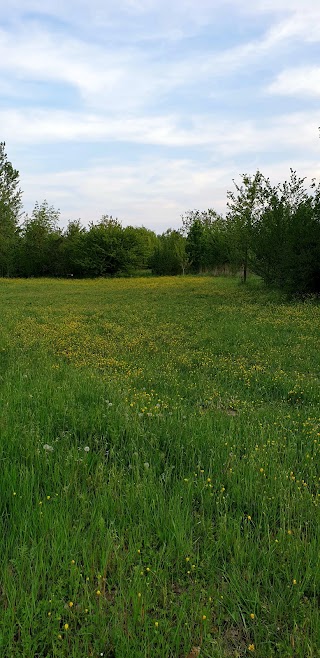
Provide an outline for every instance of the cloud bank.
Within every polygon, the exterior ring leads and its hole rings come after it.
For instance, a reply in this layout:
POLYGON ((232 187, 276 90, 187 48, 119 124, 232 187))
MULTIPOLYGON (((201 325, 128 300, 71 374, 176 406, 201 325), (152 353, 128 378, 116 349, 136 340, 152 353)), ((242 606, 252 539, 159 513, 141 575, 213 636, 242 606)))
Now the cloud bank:
POLYGON ((283 180, 291 165, 302 175, 319 176, 318 99, 320 92, 320 69, 315 63, 320 41, 320 5, 312 0, 302 4, 296 0, 259 0, 255 3, 244 3, 240 0, 178 0, 173 4, 167 0, 78 1, 41 3, 37 0, 12 0, 10 6, 0 1, 2 20, 0 31, 0 139, 6 141, 9 158, 19 170, 27 210, 44 198, 61 209, 63 221, 80 217, 86 223, 108 213, 118 216, 125 223, 143 224, 158 231, 180 224, 180 214, 191 208, 213 207, 224 212, 227 191, 232 185, 232 179, 245 172, 252 173, 259 168, 272 179, 283 180))

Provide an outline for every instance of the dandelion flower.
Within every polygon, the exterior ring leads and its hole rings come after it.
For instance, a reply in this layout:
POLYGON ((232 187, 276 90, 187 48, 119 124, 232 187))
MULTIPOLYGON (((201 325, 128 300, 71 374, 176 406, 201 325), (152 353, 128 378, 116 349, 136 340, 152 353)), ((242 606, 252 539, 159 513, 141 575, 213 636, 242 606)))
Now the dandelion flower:
POLYGON ((43 447, 44 450, 48 452, 52 452, 54 449, 53 447, 47 444, 46 443, 43 447))

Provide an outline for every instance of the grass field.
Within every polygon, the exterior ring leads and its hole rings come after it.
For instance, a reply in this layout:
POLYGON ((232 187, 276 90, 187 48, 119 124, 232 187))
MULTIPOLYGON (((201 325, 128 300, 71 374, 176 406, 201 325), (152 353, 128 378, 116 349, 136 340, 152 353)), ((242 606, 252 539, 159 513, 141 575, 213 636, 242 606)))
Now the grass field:
POLYGON ((0 391, 1 528, 0 537, 0 656, 4 658, 176 658, 201 657, 317 658, 320 654, 320 477, 319 456, 320 434, 320 305, 277 301, 254 282, 245 287, 235 280, 204 277, 78 281, 26 280, 1 280, 0 391))

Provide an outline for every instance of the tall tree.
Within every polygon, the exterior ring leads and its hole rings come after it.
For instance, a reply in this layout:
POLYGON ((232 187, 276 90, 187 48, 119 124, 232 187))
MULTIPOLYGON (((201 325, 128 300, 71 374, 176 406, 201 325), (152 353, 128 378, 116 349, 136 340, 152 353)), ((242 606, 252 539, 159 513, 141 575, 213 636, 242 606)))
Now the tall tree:
POLYGON ((19 232, 19 219, 22 207, 22 203, 21 199, 22 193, 19 187, 19 173, 8 160, 5 150, 5 142, 0 142, 0 276, 9 276, 13 273, 16 248, 19 232))
POLYGON ((126 255, 123 242, 123 229, 119 220, 107 215, 103 215, 101 219, 97 224, 91 223, 85 239, 87 271, 90 276, 99 276, 114 275, 123 270, 126 264, 126 255))
POLYGON ((150 259, 150 265, 153 272, 160 275, 171 275, 184 274, 189 261, 186 252, 186 238, 178 231, 171 229, 169 229, 158 237, 153 253, 150 259))
POLYGON ((305 186, 305 179, 298 177, 295 171, 291 170, 290 179, 276 187, 267 207, 253 231, 255 258, 253 264, 256 273, 260 274, 267 284, 283 288, 291 295, 301 295, 311 293, 319 293, 320 289, 320 188, 314 182, 309 193, 305 186))
POLYGON ((87 272, 86 269, 86 228, 82 226, 80 219, 77 220, 69 221, 68 225, 63 235, 63 240, 61 245, 61 249, 63 265, 63 274, 68 276, 72 275, 78 277, 85 276, 87 272))
POLYGON ((23 224, 20 255, 20 272, 25 276, 55 276, 61 273, 60 255, 61 255, 60 247, 62 240, 62 233, 58 226, 58 222, 60 215, 60 211, 49 205, 45 199, 40 205, 37 201, 30 217, 27 216, 23 224))
POLYGON ((123 229, 123 244, 126 255, 126 264, 122 271, 130 273, 140 269, 142 271, 148 269, 150 258, 157 243, 157 237, 154 232, 144 227, 138 227, 128 226, 123 229))
POLYGON ((228 260, 228 255, 226 247, 226 222, 214 209, 209 209, 204 211, 195 210, 189 211, 182 216, 182 220, 183 226, 182 231, 186 236, 186 253, 189 259, 191 269, 195 272, 208 271, 212 271, 227 264, 228 260))
POLYGON ((229 224, 229 235, 231 255, 233 262, 243 268, 243 281, 246 282, 249 263, 251 258, 252 244, 252 236, 253 228, 260 219, 261 215, 268 203, 272 190, 269 180, 265 178, 259 170, 252 177, 247 174, 242 174, 242 184, 237 184, 234 180, 235 191, 227 191, 227 208, 228 206, 227 220, 229 224))

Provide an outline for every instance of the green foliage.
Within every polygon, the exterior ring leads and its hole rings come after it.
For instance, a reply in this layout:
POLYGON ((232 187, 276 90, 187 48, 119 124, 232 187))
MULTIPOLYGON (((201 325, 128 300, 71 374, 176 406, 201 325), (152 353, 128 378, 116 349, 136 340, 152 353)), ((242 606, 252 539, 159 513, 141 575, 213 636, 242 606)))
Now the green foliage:
POLYGON ((123 267, 125 260, 125 253, 122 240, 122 230, 121 225, 117 220, 107 216, 103 216, 98 224, 92 223, 86 236, 85 245, 86 269, 90 276, 102 276, 115 274, 123 267))
POLYGON ((86 229, 81 224, 81 220, 69 221, 66 231, 63 233, 63 240, 61 246, 63 267, 64 269, 63 274, 66 276, 70 276, 81 277, 87 275, 85 255, 86 229))
POLYGON ((61 231, 58 227, 58 223, 60 211, 55 209, 45 200, 40 204, 37 202, 30 217, 27 216, 23 224, 21 236, 19 260, 19 273, 23 276, 36 276, 57 275, 61 273, 60 250, 62 239, 61 231))
POLYGON ((186 269, 189 261, 186 249, 186 240, 179 231, 170 229, 158 237, 157 243, 149 260, 150 266, 154 274, 163 275, 170 275, 185 274, 186 269))
POLYGON ((192 269, 195 272, 200 272, 204 270, 207 262, 207 244, 205 238, 205 229, 200 219, 195 219, 193 223, 192 223, 188 232, 186 250, 190 260, 192 269))
POLYGON ((122 227, 119 221, 108 216, 104 216, 97 225, 92 223, 85 237, 84 244, 84 266, 86 273, 92 276, 99 276, 114 275, 120 273, 132 273, 136 269, 141 269, 146 268, 156 240, 155 233, 144 228, 122 227))
POLYGON ((18 223, 21 211, 22 205, 21 197, 22 193, 19 187, 19 172, 13 168, 12 164, 8 161, 4 142, 0 142, 0 276, 10 276, 14 272, 18 239, 18 223))
POLYGON ((312 198, 299 204, 291 219, 287 244, 288 248, 285 255, 283 271, 283 286, 291 295, 320 294, 320 207, 319 203, 314 204, 312 198))
POLYGON ((127 226, 123 231, 124 248, 126 253, 126 261, 122 271, 131 273, 137 270, 149 269, 150 259, 157 243, 157 238, 154 232, 144 227, 137 227, 127 226))
POLYGON ((188 211, 182 218, 184 231, 187 235, 186 250, 190 262, 191 270, 196 273, 207 271, 211 271, 224 266, 229 263, 228 249, 227 244, 227 224, 212 208, 205 211, 188 211))
POLYGON ((259 170, 253 177, 246 174, 241 175, 242 183, 240 186, 234 180, 235 191, 228 191, 227 196, 228 215, 227 216, 229 241, 230 259, 236 266, 243 268, 243 279, 246 283, 248 269, 251 262, 253 238, 252 237, 254 228, 260 220, 262 214, 272 194, 272 189, 269 180, 264 177, 259 170))
POLYGON ((320 293, 320 194, 319 187, 312 185, 309 193, 305 187, 303 179, 298 178, 296 173, 292 169, 290 180, 275 188, 272 195, 268 200, 268 204, 253 228, 251 249, 254 254, 252 261, 253 270, 261 276, 267 284, 282 288, 291 295, 302 295, 312 293, 320 293))

